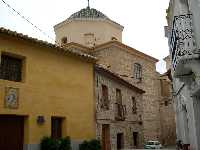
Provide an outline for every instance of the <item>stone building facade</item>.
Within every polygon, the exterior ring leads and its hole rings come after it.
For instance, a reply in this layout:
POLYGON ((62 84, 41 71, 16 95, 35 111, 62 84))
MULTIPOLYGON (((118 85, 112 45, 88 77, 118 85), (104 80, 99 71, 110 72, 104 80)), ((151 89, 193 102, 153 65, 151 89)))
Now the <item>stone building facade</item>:
POLYGON ((177 139, 183 143, 185 149, 200 150, 200 121, 199 117, 200 111, 200 99, 199 95, 200 91, 200 68, 199 70, 200 62, 200 26, 199 28, 200 20, 200 2, 196 0, 170 0, 169 7, 167 11, 167 15, 168 27, 166 27, 168 32, 166 34, 169 40, 170 55, 171 65, 171 72, 173 80, 173 94, 175 106, 176 118, 176 125, 177 139))
POLYGON ((176 139, 176 129, 175 118, 174 103, 172 95, 172 83, 170 79, 169 81, 168 74, 168 70, 167 72, 160 76, 160 96, 160 105, 159 109, 160 113, 161 133, 161 137, 160 139, 163 145, 175 145, 176 139))
POLYGON ((161 143, 165 146, 170 145, 175 145, 176 139, 176 128, 175 117, 174 104, 174 100, 172 94, 172 85, 170 71, 171 62, 170 61, 170 56, 168 56, 164 58, 164 60, 166 63, 166 69, 167 71, 163 74, 159 74, 159 82, 160 86, 159 91, 159 106, 160 120, 161 132, 160 139, 161 143))
POLYGON ((143 113, 143 101, 142 96, 144 91, 140 89, 129 83, 110 71, 103 68, 104 67, 96 66, 95 69, 95 89, 96 105, 97 135, 97 139, 101 139, 102 143, 103 149, 120 149, 124 148, 128 149, 135 148, 142 148, 144 143, 143 130, 143 121, 142 117, 143 113))
POLYGON ((160 87, 159 82, 159 75, 156 71, 155 64, 157 60, 132 48, 125 45, 117 41, 112 41, 98 46, 93 50, 93 55, 99 58, 97 63, 105 65, 107 69, 118 74, 122 78, 132 84, 144 90, 146 92, 143 96, 143 115, 144 137, 145 141, 153 139, 155 140, 160 138, 160 124, 159 101, 159 94, 160 96, 159 90, 160 87), (137 65, 140 66, 141 71, 138 77, 136 74, 136 69, 137 65))

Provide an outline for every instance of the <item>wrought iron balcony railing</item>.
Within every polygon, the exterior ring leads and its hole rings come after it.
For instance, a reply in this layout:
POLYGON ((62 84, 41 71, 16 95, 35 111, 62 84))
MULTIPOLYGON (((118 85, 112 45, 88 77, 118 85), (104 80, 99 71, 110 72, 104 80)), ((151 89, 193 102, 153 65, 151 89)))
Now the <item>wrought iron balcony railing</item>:
POLYGON ((174 19, 173 23, 172 30, 169 42, 170 47, 170 51, 172 59, 172 66, 174 71, 175 71, 177 66, 180 62, 180 60, 183 60, 183 58, 190 58, 191 54, 192 56, 195 49, 196 49, 196 45, 193 33, 192 20, 192 14, 187 14, 183 15, 175 16, 174 19))
POLYGON ((125 120, 126 114, 126 105, 122 105, 122 104, 115 103, 115 111, 116 109, 115 113, 116 115, 115 116, 115 120, 121 121, 125 120))

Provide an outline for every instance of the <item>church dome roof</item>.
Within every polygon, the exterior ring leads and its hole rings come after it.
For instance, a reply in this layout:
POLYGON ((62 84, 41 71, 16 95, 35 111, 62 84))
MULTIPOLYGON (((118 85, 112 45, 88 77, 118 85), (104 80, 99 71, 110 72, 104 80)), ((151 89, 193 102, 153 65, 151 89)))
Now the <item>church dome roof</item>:
POLYGON ((79 11, 71 15, 68 19, 72 19, 87 18, 95 18, 108 19, 108 17, 106 15, 99 11, 93 8, 88 7, 83 9, 82 9, 79 11))

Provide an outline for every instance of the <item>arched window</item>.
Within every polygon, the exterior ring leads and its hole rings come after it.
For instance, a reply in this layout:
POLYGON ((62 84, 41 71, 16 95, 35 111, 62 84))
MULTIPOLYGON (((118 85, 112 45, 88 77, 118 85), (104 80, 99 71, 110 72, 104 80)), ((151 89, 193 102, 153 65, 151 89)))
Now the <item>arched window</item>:
POLYGON ((134 78, 140 80, 142 80, 142 67, 139 63, 135 63, 134 66, 134 78))
POLYGON ((62 43, 60 44, 64 45, 62 44, 67 44, 68 40, 67 37, 63 37, 61 41, 62 43))
POLYGON ((116 37, 112 37, 111 40, 117 41, 117 38, 116 37))

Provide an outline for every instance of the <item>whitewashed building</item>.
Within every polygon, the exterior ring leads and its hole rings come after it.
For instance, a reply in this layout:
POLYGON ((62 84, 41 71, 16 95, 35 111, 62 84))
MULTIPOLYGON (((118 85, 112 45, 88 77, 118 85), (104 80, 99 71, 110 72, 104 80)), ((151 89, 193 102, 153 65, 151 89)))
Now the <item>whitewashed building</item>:
POLYGON ((166 27, 166 35, 169 40, 170 53, 171 59, 171 70, 173 81, 173 95, 175 104, 176 118, 176 124, 177 140, 181 140, 184 145, 185 149, 189 148, 193 150, 200 150, 200 0, 170 0, 169 9, 168 7, 167 13, 168 27, 166 27))

